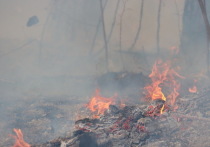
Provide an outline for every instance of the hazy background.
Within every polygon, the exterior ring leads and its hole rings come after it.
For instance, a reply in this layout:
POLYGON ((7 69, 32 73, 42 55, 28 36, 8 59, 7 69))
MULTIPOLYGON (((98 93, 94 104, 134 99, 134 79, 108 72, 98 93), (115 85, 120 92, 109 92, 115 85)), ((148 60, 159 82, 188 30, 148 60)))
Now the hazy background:
MULTIPOLYGON (((0 0, 0 58, 0 90, 3 96, 17 96, 28 95, 26 97, 42 95, 79 94, 88 91, 88 86, 91 90, 89 83, 85 86, 86 82, 78 83, 75 78, 84 79, 88 76, 92 76, 99 75, 105 72, 104 45, 101 23, 98 31, 95 44, 93 49, 93 40, 100 17, 101 17, 99 0, 44 0, 8 0, 6 1, 0 0), (29 18, 34 15, 38 17, 39 23, 28 28, 26 24, 29 18)), ((115 10, 117 12, 112 35, 108 46, 109 50, 109 70, 118 72, 123 70, 133 72, 143 71, 145 69, 144 64, 145 57, 141 54, 142 48, 146 53, 156 53, 156 35, 157 21, 158 1, 154 0, 146 0, 144 3, 144 11, 139 39, 131 53, 129 49, 135 37, 138 28, 141 3, 139 0, 132 0, 126 1, 123 17, 124 0, 120 1, 117 11, 116 10, 117 0, 108 1, 104 11, 105 19, 105 28, 108 36, 113 23, 115 10), (121 33, 122 41, 122 50, 127 52, 123 54, 123 65, 119 52, 119 39, 120 19, 122 15, 122 31, 121 33)), ((180 42, 180 35, 182 27, 182 16, 184 5, 184 0, 173 0, 171 1, 163 1, 162 6, 160 24, 160 47, 164 50, 168 51, 171 46, 179 46, 180 42)))

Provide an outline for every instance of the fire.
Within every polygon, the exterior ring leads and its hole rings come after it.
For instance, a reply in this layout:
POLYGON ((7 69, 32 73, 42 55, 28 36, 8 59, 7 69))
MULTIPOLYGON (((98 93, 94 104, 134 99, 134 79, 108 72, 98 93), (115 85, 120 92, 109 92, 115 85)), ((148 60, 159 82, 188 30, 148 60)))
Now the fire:
MULTIPOLYGON (((178 91, 180 87, 180 84, 176 81, 176 77, 183 78, 185 78, 178 74, 175 70, 171 68, 171 63, 169 62, 164 62, 161 60, 157 60, 159 61, 156 61, 152 69, 152 71, 149 77, 151 79, 152 83, 144 88, 146 91, 146 98, 150 100, 153 100, 160 99, 164 101, 167 101, 167 104, 174 105, 175 102, 177 97, 178 97, 179 93, 178 91), (168 91, 166 92, 171 91, 167 95, 163 93, 163 86, 165 89, 166 87, 168 91)), ((164 108, 164 105, 161 109, 160 113, 162 113, 164 108)))
POLYGON ((21 129, 13 129, 13 130, 16 134, 16 136, 11 135, 16 139, 14 140, 16 140, 14 145, 12 146, 15 147, 31 147, 31 145, 25 142, 23 137, 23 133, 22 133, 21 129))
POLYGON ((194 85, 193 87, 189 88, 189 92, 192 93, 196 93, 197 91, 197 87, 194 85))
POLYGON ((192 93, 196 93, 197 91, 197 85, 196 87, 197 80, 194 80, 194 84, 193 87, 189 88, 189 92, 192 93))
POLYGON ((112 96, 112 98, 106 98, 101 96, 100 93, 99 89, 96 89, 95 96, 94 95, 86 106, 88 108, 97 115, 93 117, 97 118, 100 116, 98 115, 103 115, 106 110, 110 108, 108 107, 112 104, 114 104, 114 100, 112 96))

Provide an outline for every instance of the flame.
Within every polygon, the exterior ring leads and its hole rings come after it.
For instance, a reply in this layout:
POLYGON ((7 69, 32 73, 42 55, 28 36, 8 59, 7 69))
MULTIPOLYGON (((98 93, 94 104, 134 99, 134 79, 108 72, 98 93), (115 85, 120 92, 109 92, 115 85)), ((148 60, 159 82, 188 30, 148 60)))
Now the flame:
POLYGON ((196 93, 197 91, 197 85, 196 87, 197 80, 194 80, 194 84, 193 87, 189 88, 189 92, 192 93, 196 93))
POLYGON ((189 92, 192 93, 196 93, 197 91, 197 87, 194 85, 193 87, 189 88, 189 92))
MULTIPOLYGON (((178 91, 180 87, 180 84, 176 81, 175 77, 183 78, 185 78, 178 74, 175 70, 171 68, 171 66, 170 62, 164 62, 161 60, 157 60, 154 65, 152 69, 152 71, 149 77, 151 79, 152 83, 144 88, 146 91, 146 98, 150 100, 152 100, 161 99, 165 101, 167 100, 167 103, 171 105, 174 105, 175 102, 177 97, 178 97, 179 93, 178 91), (163 93, 162 87, 165 87, 169 89, 170 93, 166 96, 167 95, 163 93)), ((164 104, 160 111, 161 115, 164 109, 164 104)))
POLYGON ((119 107, 120 105, 120 108, 124 108, 126 105, 124 100, 121 100, 120 103, 119 107))
POLYGON ((12 130, 16 133, 16 137, 14 134, 14 136, 12 135, 15 139, 16 140, 14 145, 11 147, 31 147, 31 145, 25 142, 23 138, 23 134, 21 130, 22 129, 14 129, 12 130))
POLYGON ((109 98, 101 97, 100 94, 100 90, 98 89, 96 89, 95 96, 94 95, 86 106, 88 108, 93 112, 97 114, 93 117, 97 118, 100 116, 98 115, 103 115, 106 110, 110 108, 108 107, 112 104, 114 104, 114 100, 113 98, 109 98))

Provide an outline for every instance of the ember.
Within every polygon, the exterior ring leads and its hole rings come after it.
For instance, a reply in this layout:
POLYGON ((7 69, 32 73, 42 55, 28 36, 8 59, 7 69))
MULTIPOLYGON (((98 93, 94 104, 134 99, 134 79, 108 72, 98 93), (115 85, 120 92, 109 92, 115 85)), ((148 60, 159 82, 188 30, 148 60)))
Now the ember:
POLYGON ((24 141, 23 134, 21 130, 22 129, 16 129, 12 130, 16 133, 16 136, 11 135, 16 139, 14 140, 16 140, 14 145, 12 146, 15 147, 31 147, 31 145, 24 141))
MULTIPOLYGON (((202 127, 196 128, 201 124, 208 124, 209 118, 200 117, 195 115, 198 110, 201 115, 209 115, 207 111, 208 111, 210 102, 206 101, 210 93, 210 89, 205 89, 199 96, 197 92, 194 96, 193 101, 191 96, 178 99, 176 103, 179 105, 179 109, 175 112, 176 111, 170 111, 170 106, 166 105, 164 109, 169 110, 164 113, 160 115, 160 110, 166 102, 161 99, 152 100, 151 103, 144 103, 132 105, 127 105, 123 108, 119 106, 115 105, 109 105, 108 109, 104 111, 104 114, 97 118, 86 118, 75 121, 75 129, 73 133, 68 136, 62 138, 58 138, 43 144, 37 145, 32 145, 32 147, 47 147, 45 146, 59 147, 63 146, 64 147, 68 146, 73 147, 78 146, 83 147, 90 146, 94 147, 99 146, 108 146, 112 147, 127 146, 139 147, 140 146, 177 146, 177 144, 184 147, 187 146, 192 146, 191 139, 196 134, 191 132, 201 129, 205 132, 209 132, 209 129, 205 130, 207 128, 200 126, 202 127), (201 110, 199 107, 205 100, 206 104, 201 110)), ((197 134, 198 139, 201 134, 197 134)), ((200 142, 195 145, 199 146, 200 142)))

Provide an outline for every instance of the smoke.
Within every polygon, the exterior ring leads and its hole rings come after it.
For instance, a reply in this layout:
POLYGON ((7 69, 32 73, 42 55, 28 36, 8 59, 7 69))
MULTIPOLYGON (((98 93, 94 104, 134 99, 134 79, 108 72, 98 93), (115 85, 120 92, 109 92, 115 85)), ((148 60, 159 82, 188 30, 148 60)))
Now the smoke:
MULTIPOLYGON (((99 0, 45 0, 47 1, 38 0, 8 1, 0 1, 1 14, 0 19, 0 89, 2 104, 0 109, 3 113, 0 116, 3 125, 0 125, 0 130, 6 130, 2 136, 4 139, 13 127, 26 127, 29 125, 21 119, 25 119, 24 112, 32 109, 36 112, 30 114, 38 115, 40 110, 43 114, 52 112, 45 112, 46 109, 61 111, 63 116, 67 117, 64 122, 73 124, 71 117, 67 115, 67 110, 72 111, 66 108, 78 103, 86 103, 89 97, 91 96, 95 89, 99 87, 104 95, 112 95, 117 92, 122 95, 126 94, 130 96, 139 94, 140 99, 139 89, 145 85, 144 76, 150 73, 152 65, 157 57, 156 39, 158 0, 148 0, 144 1, 143 17, 140 15, 142 2, 137 0, 125 2, 116 0, 103 0, 105 29, 108 39, 108 67, 109 73, 107 73, 104 46, 100 5, 99 0), (31 27, 27 27, 27 20, 33 16, 37 16, 39 21, 31 27), (54 105, 55 102, 73 102, 66 106, 60 105, 58 109, 53 106, 49 108, 48 105, 54 105), (136 43, 132 50, 129 49, 133 42, 137 31, 140 32, 136 43), (39 101, 43 102, 43 111, 39 106, 39 101), (15 114, 15 119, 11 116, 16 111, 21 113, 15 114), (122 48, 119 47, 120 39, 122 48), (138 26, 142 27, 138 31, 138 26), (55 101, 53 103, 49 102, 51 100, 55 101), (7 125, 7 121, 12 122, 7 125)), ((199 7, 195 1, 189 5, 190 1, 164 1, 161 8, 160 27, 160 52, 161 56, 168 58, 170 46, 175 46, 181 50, 178 63, 183 66, 183 73, 192 75, 206 69, 206 60, 204 59, 206 48, 205 44, 206 40, 205 28, 199 7)), ((62 120, 55 117, 56 113, 48 119, 53 121, 50 131, 55 132, 53 137, 61 135, 66 128, 60 131, 62 120)), ((48 126, 48 122, 46 122, 43 126, 48 126)), ((46 137, 42 141, 50 139, 46 137)), ((26 135, 30 136, 29 131, 26 135)))

